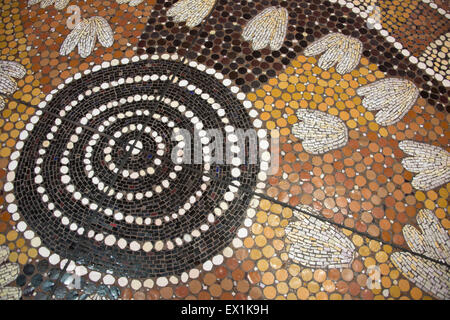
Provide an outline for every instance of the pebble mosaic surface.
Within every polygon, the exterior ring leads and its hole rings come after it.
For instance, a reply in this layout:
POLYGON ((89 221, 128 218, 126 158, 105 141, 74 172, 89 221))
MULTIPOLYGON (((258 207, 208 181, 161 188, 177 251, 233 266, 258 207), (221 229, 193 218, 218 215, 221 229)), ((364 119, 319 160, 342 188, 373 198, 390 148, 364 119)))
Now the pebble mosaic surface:
POLYGON ((449 70, 450 13, 447 1, 415 0, 402 1, 380 0, 144 0, 30 1, 2 0, 0 22, 0 299, 150 300, 165 299, 243 299, 335 300, 354 299, 450 299, 450 228, 448 196, 450 191, 449 70), (225 162, 216 161, 222 149, 225 162), (254 132, 254 139, 240 134, 254 132), (201 153, 187 152, 186 145, 201 153))

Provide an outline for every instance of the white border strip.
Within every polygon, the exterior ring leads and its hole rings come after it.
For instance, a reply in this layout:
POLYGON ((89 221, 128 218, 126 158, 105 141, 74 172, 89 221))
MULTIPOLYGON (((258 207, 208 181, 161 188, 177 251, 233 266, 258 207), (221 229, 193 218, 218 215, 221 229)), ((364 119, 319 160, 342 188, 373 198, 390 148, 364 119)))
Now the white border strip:
POLYGON ((427 4, 433 9, 437 10, 438 12, 439 13, 444 16, 448 19, 450 19, 450 13, 449 13, 444 9, 440 7, 435 3, 431 0, 422 0, 422 2, 427 4))
MULTIPOLYGON (((414 64, 420 69, 425 71, 426 74, 433 77, 438 81, 442 83, 446 87, 450 87, 450 81, 444 78, 441 74, 437 73, 432 69, 428 67, 425 63, 419 61, 417 57, 413 55, 399 42, 392 36, 390 35, 388 31, 384 29, 380 23, 376 22, 374 25, 374 28, 379 31, 382 36, 390 43, 393 43, 394 47, 400 51, 405 57, 408 57, 409 61, 414 64)), ((337 3, 350 9, 364 19, 367 20, 368 14, 357 7, 351 2, 346 0, 328 0, 332 3, 337 3)), ((424 1, 432 1, 430 0, 421 0, 424 1)))

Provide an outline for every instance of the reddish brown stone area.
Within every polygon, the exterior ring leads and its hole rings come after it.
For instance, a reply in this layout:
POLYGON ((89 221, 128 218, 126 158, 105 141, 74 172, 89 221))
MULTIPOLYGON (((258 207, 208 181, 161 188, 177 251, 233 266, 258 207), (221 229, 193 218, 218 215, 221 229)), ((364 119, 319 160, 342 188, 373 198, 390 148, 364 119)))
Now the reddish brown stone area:
MULTIPOLYGON (((447 19, 436 10, 432 8, 427 4, 419 1, 410 14, 404 14, 402 10, 401 12, 389 10, 383 12, 383 22, 388 23, 388 30, 392 36, 409 50, 413 55, 418 56, 424 51, 427 46, 441 35, 450 31, 450 25, 447 19)), ((385 11, 386 9, 387 1, 381 5, 385 11)))

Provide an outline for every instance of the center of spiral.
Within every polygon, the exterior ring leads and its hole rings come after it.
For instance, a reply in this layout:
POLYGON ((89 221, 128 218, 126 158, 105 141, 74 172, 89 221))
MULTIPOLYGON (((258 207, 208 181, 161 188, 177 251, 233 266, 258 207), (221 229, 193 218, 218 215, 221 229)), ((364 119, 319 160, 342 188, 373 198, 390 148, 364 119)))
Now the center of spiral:
POLYGON ((139 155, 143 148, 143 146, 142 142, 138 140, 139 141, 134 140, 130 140, 128 143, 127 148, 126 146, 126 151, 129 152, 131 148, 133 148, 131 152, 132 155, 139 155))

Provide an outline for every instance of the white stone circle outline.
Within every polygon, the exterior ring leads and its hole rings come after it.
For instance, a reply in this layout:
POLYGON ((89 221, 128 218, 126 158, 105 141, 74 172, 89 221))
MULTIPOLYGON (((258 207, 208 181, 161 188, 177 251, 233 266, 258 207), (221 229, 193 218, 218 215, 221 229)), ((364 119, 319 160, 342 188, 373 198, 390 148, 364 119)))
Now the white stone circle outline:
MULTIPOLYGON (((73 272, 79 276, 87 276, 92 282, 100 282, 106 285, 117 285, 123 288, 129 286, 136 291, 142 288, 164 287, 170 284, 186 283, 191 279, 197 279, 200 275, 201 269, 195 267, 178 275, 155 277, 144 279, 134 279, 123 277, 119 277, 109 274, 103 274, 97 271, 90 270, 86 267, 64 258, 42 245, 42 241, 21 217, 15 202, 14 187, 15 170, 18 164, 17 160, 20 156, 20 151, 24 146, 24 142, 43 113, 42 110, 37 110, 19 136, 19 140, 16 144, 16 151, 11 153, 8 168, 7 181, 4 185, 5 199, 8 204, 7 210, 11 215, 13 221, 17 222, 16 229, 23 234, 25 239, 29 240, 32 247, 37 248, 39 255, 47 259, 53 265, 58 265, 61 270, 67 265, 66 272, 73 272)), ((215 265, 221 265, 225 258, 230 258, 233 254, 233 249, 243 248, 243 243, 241 239, 247 236, 247 228, 251 227, 259 204, 259 197, 253 197, 250 201, 244 220, 244 226, 239 231, 229 246, 223 249, 220 253, 203 263, 202 270, 209 271, 215 265)), ((216 71, 194 61, 185 63, 190 66, 215 77, 236 96, 238 100, 242 102, 249 115, 253 120, 254 127, 265 137, 266 131, 260 128, 262 124, 258 118, 258 112, 237 86, 231 86, 232 82, 216 71)), ((141 56, 135 56, 130 59, 124 58, 120 60, 114 59, 110 62, 105 62, 100 65, 95 65, 90 69, 83 71, 85 75, 113 66, 122 65, 141 60, 168 60, 177 61, 180 57, 176 54, 153 55, 150 57, 146 54, 141 56)), ((47 102, 51 100, 53 95, 75 79, 80 79, 82 74, 78 73, 66 79, 65 83, 61 84, 46 97, 46 101, 41 102, 39 107, 44 108, 47 102)), ((260 171, 257 176, 256 192, 260 192, 265 188, 266 172, 260 171)), ((260 159, 261 168, 270 166, 266 160, 260 159)), ((64 116, 66 111, 60 110, 60 116, 64 116)))

